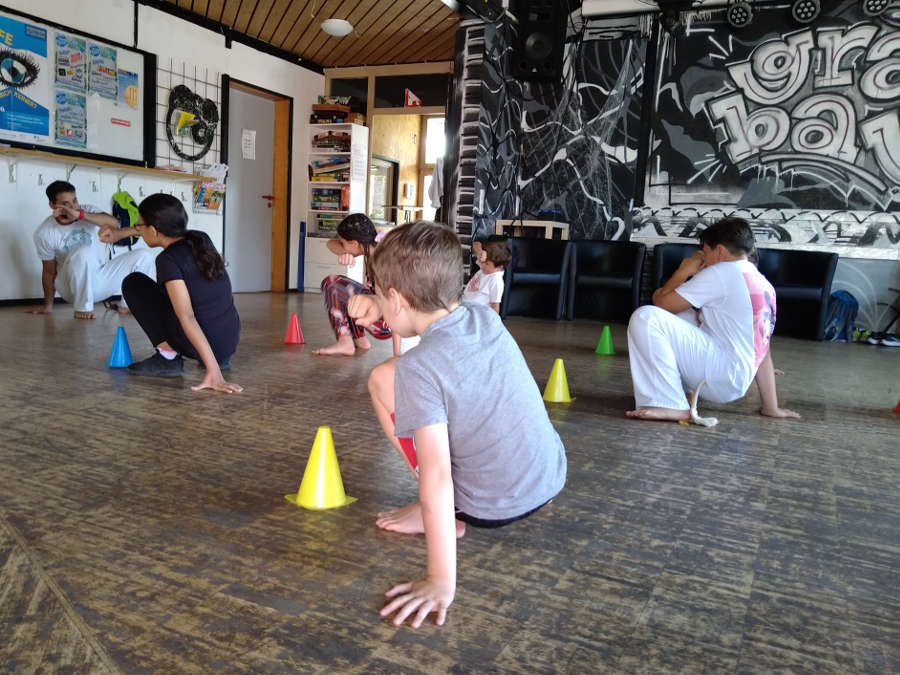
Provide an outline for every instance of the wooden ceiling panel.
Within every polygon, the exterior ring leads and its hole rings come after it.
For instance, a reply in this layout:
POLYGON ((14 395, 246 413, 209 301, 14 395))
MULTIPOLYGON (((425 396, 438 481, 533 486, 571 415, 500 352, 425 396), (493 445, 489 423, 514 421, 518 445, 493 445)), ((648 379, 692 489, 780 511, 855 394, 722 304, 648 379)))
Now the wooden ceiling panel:
MULTIPOLYGON (((235 18, 241 5, 242 0, 225 0, 225 6, 220 19, 217 21, 226 27, 233 28, 235 18)), ((207 16, 208 19, 213 17, 207 16)))
POLYGON ((455 35, 460 18, 440 0, 165 0, 170 4, 231 29, 263 41, 306 60, 325 67, 406 63, 452 59, 455 35), (334 38, 321 31, 320 24, 326 18, 346 18, 354 27, 353 33, 343 38, 334 38))
POLYGON ((205 15, 205 16, 214 21, 221 22, 222 15, 226 4, 225 0, 209 0, 205 15))
POLYGON ((259 0, 250 20, 245 32, 250 36, 258 38, 263 27, 268 20, 274 4, 276 0, 259 0))
POLYGON ((282 24, 286 17, 291 5, 291 0, 276 0, 273 4, 266 21, 258 32, 257 37, 266 42, 272 44, 272 39, 276 32, 280 29, 282 24))
POLYGON ((391 27, 394 31, 385 35, 381 45, 375 45, 367 56, 367 62, 382 62, 385 57, 420 37, 420 26, 430 18, 436 8, 429 9, 430 3, 426 0, 419 0, 412 4, 400 15, 398 19, 391 27))
POLYGON ((392 28, 398 16, 411 4, 410 0, 399 0, 385 7, 383 11, 369 14, 366 19, 365 25, 361 24, 360 33, 354 46, 342 52, 335 61, 335 65, 368 65, 367 56, 380 45, 392 28), (366 39, 366 35, 371 35, 373 39, 366 39))
POLYGON ((258 3, 259 5, 259 0, 242 0, 240 5, 232 27, 239 32, 247 34, 247 28, 258 3))

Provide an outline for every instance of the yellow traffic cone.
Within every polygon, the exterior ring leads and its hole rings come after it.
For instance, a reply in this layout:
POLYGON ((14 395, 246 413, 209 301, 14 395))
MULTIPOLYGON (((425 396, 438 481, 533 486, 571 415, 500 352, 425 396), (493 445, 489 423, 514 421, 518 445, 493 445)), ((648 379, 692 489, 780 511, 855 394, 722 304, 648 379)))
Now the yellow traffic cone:
POLYGON ((345 494, 334 446, 330 426, 320 426, 318 430, 299 489, 296 494, 285 495, 286 499, 294 504, 308 509, 321 510, 343 506, 357 500, 345 494))
POLYGON ((570 397, 563 360, 560 358, 556 358, 550 376, 543 395, 543 399, 548 402, 570 402, 575 399, 570 397))

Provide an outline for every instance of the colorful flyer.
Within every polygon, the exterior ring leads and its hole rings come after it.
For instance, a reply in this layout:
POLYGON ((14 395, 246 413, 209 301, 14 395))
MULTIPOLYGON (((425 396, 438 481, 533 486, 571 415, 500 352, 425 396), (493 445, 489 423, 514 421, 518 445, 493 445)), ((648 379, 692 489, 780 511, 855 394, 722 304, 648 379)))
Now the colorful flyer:
POLYGON ((69 88, 83 92, 86 86, 86 41, 78 37, 57 32, 56 39, 56 74, 55 79, 56 85, 69 88))
POLYGON ((105 98, 118 99, 117 49, 111 47, 103 46, 91 43, 89 47, 90 60, 89 93, 99 95, 105 98))
POLYGON ((50 134, 49 110, 51 103, 47 86, 47 30, 0 14, 0 138, 32 142, 46 142, 50 134))
POLYGON ((86 122, 86 99, 84 95, 59 89, 56 93, 56 112, 55 139, 57 143, 80 148, 85 148, 87 143, 86 122))
POLYGON ((139 100, 138 75, 139 74, 122 69, 118 69, 118 97, 119 103, 125 104, 132 108, 138 108, 139 100))

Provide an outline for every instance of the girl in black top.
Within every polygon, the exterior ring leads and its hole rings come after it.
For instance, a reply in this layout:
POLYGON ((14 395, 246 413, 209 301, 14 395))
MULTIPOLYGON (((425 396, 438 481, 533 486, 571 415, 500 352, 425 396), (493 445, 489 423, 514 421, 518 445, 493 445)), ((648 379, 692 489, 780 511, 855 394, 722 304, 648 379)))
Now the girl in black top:
POLYGON ((240 320, 234 304, 230 280, 221 257, 205 233, 187 229, 188 216, 180 200, 167 194, 154 194, 142 201, 138 208, 140 217, 136 227, 148 246, 164 248, 156 259, 157 283, 142 273, 132 273, 123 280, 122 292, 134 316, 157 350, 152 357, 128 367, 133 374, 163 377, 183 375, 183 355, 202 361, 206 373, 201 383, 191 389, 197 391, 208 388, 228 393, 242 391, 242 386, 224 381, 221 370, 230 369, 230 358, 235 351, 240 337, 240 320))

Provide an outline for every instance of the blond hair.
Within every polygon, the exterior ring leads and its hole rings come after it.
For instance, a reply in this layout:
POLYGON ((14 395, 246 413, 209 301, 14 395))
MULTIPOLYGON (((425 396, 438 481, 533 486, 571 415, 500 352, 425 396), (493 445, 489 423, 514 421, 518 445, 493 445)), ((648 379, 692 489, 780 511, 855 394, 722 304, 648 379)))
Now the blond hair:
POLYGON ((415 311, 430 312, 441 309, 450 310, 459 302, 463 288, 463 268, 460 242, 454 231, 447 226, 429 221, 420 220, 391 230, 375 248, 372 255, 370 270, 373 282, 381 293, 386 294, 391 287, 401 294, 415 311))

